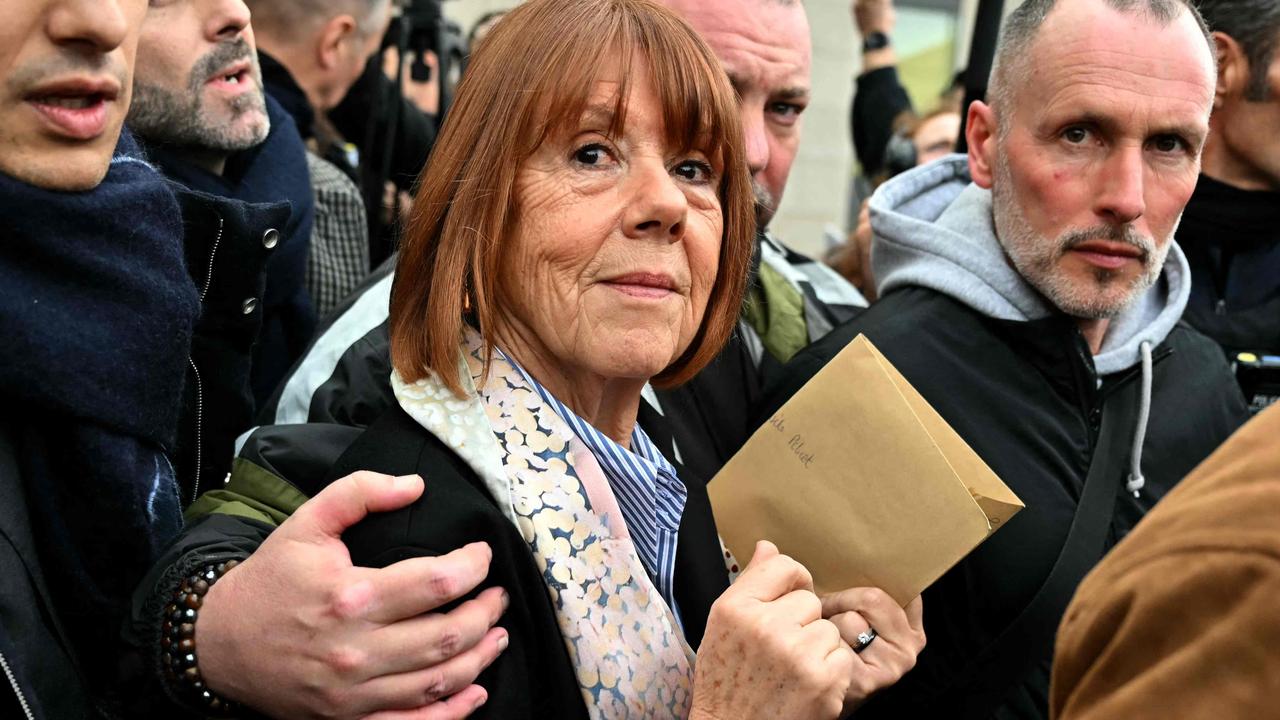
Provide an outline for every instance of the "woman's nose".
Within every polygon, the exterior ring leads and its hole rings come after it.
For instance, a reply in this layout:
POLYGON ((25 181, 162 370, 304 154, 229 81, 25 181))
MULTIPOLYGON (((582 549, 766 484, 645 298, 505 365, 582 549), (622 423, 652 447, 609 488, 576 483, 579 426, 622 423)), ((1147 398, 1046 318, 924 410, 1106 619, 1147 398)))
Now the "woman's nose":
POLYGON ((625 221, 625 230, 628 236, 639 238, 664 238, 670 241, 679 240, 682 235, 688 208, 687 198, 676 180, 662 163, 650 162, 634 165, 628 183, 629 195, 625 221))

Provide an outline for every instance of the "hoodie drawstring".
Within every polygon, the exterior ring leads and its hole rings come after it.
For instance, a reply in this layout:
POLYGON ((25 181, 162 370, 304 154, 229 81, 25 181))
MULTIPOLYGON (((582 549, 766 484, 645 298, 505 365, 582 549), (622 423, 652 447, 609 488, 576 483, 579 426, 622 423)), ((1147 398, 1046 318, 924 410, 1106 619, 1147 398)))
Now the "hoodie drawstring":
POLYGON ((1125 489, 1133 493, 1134 497, 1139 497, 1140 491, 1145 486, 1145 480, 1141 470, 1142 451, 1147 429, 1150 411, 1152 388, 1152 344, 1144 340, 1140 345, 1142 371, 1139 413, 1132 446, 1130 472, 1125 489))

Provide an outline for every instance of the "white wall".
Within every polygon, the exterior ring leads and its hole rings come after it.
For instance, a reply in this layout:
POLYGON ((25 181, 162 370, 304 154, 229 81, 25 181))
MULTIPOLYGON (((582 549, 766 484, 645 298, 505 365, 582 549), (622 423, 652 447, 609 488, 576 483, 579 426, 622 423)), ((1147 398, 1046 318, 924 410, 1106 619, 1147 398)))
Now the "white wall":
POLYGON ((442 4, 446 17, 456 22, 461 26, 464 37, 468 35, 476 20, 481 16, 492 11, 512 8, 519 3, 515 0, 448 0, 442 4))
POLYGON ((801 146, 781 205, 772 225, 776 235, 794 249, 812 255, 821 255, 824 226, 830 225, 840 228, 845 227, 853 157, 849 115, 858 54, 849 0, 806 0, 805 6, 809 19, 813 44, 812 101, 804 116, 801 146))

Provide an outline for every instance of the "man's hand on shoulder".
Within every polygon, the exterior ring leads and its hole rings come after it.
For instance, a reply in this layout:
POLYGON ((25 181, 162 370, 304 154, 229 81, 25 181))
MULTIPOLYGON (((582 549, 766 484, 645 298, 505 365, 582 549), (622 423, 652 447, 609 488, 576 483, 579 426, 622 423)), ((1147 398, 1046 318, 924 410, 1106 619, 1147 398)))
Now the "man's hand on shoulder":
POLYGON ((472 682, 507 647, 507 631, 494 627, 509 601, 504 589, 491 588, 446 614, 430 612, 470 592, 486 577, 493 551, 483 542, 469 545, 443 556, 408 559, 382 569, 354 567, 340 535, 369 513, 395 510, 416 501, 425 487, 418 476, 393 477, 362 471, 339 480, 305 503, 251 555, 210 588, 196 627, 201 674, 211 691, 269 715, 282 718, 417 718, 437 720, 464 718, 487 700, 487 691, 472 682))

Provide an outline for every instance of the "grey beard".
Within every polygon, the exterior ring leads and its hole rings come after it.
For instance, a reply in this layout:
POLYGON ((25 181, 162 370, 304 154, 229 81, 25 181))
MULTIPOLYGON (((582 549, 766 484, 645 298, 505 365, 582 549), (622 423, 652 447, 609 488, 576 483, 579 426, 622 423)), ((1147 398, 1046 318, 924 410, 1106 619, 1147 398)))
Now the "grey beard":
POLYGON ((999 242, 1020 276, 1061 311, 1073 317, 1093 319, 1114 318, 1156 282, 1163 268, 1172 240, 1172 232, 1162 245, 1136 231, 1131 225, 1094 227, 1068 230, 1056 238, 1042 237, 1032 229, 1013 192, 1011 174, 1003 155, 998 155, 993 194, 993 217, 999 242), (1140 251, 1141 272, 1131 280, 1123 298, 1107 301, 1107 286, 1116 282, 1116 273, 1098 267, 1092 274, 1092 283, 1084 286, 1069 281, 1057 271, 1057 263, 1071 249, 1085 242, 1101 239, 1128 244, 1140 251))
POLYGON ((755 200, 755 211, 757 231, 763 231, 767 228, 775 213, 777 204, 775 199, 769 194, 768 190, 758 183, 753 176, 751 183, 755 200))
POLYGON ((128 116, 129 127, 147 141, 228 153, 236 152, 256 146, 265 140, 270 128, 263 94, 260 70, 255 56, 245 39, 241 38, 234 42, 220 44, 198 61, 192 69, 186 90, 181 92, 135 80, 132 102, 128 116), (207 116, 203 101, 203 91, 208 78, 220 69, 235 61, 247 57, 252 59, 251 73, 257 85, 255 90, 234 98, 228 106, 232 121, 250 112, 258 112, 264 120, 259 127, 238 131, 207 116))

